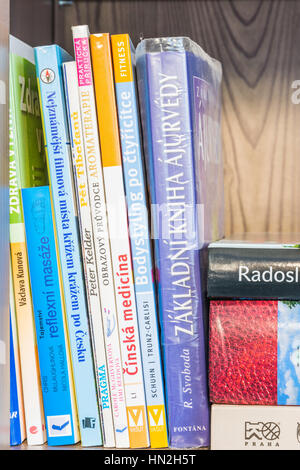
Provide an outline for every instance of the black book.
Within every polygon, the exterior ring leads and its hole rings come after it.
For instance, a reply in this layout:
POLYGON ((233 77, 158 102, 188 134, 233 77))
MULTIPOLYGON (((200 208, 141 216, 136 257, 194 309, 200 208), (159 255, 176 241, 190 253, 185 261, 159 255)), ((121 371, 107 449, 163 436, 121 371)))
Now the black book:
POLYGON ((208 296, 210 298, 231 298, 300 300, 300 234, 286 235, 258 234, 260 235, 244 234, 209 244, 208 296))

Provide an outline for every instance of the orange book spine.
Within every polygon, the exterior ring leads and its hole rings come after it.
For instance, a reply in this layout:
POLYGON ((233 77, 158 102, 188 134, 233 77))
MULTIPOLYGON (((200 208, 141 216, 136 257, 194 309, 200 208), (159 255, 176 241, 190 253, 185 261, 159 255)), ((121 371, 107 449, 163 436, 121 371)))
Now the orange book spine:
POLYGON ((109 34, 90 35, 91 50, 98 120, 104 181, 108 214, 108 220, 114 277, 122 359, 130 444, 131 448, 146 447, 150 446, 146 408, 145 390, 144 386, 135 296, 127 215, 127 210, 124 185, 119 132, 114 83, 112 58, 109 34))

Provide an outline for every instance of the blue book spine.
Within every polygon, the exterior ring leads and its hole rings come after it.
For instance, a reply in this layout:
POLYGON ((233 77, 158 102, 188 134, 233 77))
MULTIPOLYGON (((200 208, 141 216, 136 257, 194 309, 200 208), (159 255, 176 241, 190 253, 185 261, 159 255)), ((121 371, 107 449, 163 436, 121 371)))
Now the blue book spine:
POLYGON ((188 54, 186 50, 184 38, 167 38, 163 39, 142 41, 137 48, 137 67, 148 173, 155 232, 155 254, 158 282, 160 315, 165 373, 170 447, 179 448, 209 446, 209 409, 207 391, 207 377, 203 315, 203 295, 201 281, 200 251, 196 183, 195 177, 192 105, 193 93, 189 84, 188 54))
POLYGON ((19 410, 19 406, 18 393, 16 373, 14 351, 14 345, 13 338, 11 320, 10 323, 10 446, 16 446, 22 444, 21 428, 19 410))
POLYGON ((60 292, 59 278, 49 187, 45 186, 25 189, 22 190, 22 196, 31 283, 40 371, 48 441, 48 445, 64 445, 77 443, 78 439, 77 424, 75 406, 75 398, 72 392, 73 380, 68 362, 62 302, 60 292))
POLYGON ((82 262, 81 258, 77 211, 73 184, 72 164, 62 74, 62 63, 74 59, 57 45, 35 48, 35 57, 44 127, 53 209, 55 217, 55 224, 59 253, 61 274, 68 325, 68 329, 72 360, 82 445, 87 446, 93 446, 102 445, 102 440, 99 410, 97 400, 96 385, 87 308, 82 262))
POLYGON ((131 69, 128 73, 128 78, 126 82, 123 74, 123 80, 116 81, 116 92, 122 153, 123 169, 127 203, 133 267, 134 279, 142 358, 151 446, 156 447, 168 447, 163 377, 161 360, 156 301, 149 228, 147 198, 144 176, 144 170, 142 148, 140 134, 135 78, 135 56, 133 48, 127 34, 118 36, 112 36, 113 52, 115 68, 119 66, 118 53, 121 47, 125 47, 128 58, 128 65, 131 69))

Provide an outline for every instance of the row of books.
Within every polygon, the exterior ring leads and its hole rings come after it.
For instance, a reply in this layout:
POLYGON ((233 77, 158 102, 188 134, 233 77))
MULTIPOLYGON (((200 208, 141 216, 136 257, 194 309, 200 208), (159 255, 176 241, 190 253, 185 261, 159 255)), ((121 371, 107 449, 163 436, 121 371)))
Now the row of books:
POLYGON ((190 39, 181 37, 142 40, 135 51, 128 35, 90 34, 87 26, 73 26, 74 58, 56 45, 32 48, 13 37, 10 43, 10 142, 9 155, 10 199, 12 368, 11 387, 17 392, 11 394, 12 444, 19 444, 27 436, 28 445, 65 445, 81 441, 82 445, 124 448, 208 446, 210 437, 205 338, 207 250, 208 243, 223 236, 223 174, 220 138, 220 107, 221 66, 190 39))
POLYGON ((243 449, 276 449, 299 449, 300 437, 300 313, 299 274, 300 251, 297 234, 241 234, 209 244, 208 294, 210 298, 209 377, 210 401, 214 404, 212 414, 212 447, 220 449, 228 448, 243 449))

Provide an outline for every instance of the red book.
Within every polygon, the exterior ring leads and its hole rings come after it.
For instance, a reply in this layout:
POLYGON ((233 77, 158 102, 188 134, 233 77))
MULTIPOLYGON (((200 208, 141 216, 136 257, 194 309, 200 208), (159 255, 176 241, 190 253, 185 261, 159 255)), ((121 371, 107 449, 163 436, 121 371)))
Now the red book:
POLYGON ((273 405, 277 405, 277 342, 278 320, 278 301, 231 300, 210 301, 210 339, 209 376, 210 398, 212 403, 273 405))

